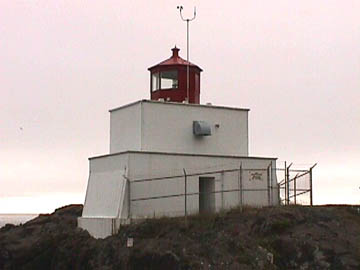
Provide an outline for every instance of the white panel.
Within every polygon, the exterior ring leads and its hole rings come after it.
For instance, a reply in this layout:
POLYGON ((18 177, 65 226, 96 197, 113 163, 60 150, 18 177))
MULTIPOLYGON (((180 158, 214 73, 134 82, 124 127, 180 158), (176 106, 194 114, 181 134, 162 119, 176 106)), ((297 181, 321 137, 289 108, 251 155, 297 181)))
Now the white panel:
POLYGON ((149 151, 202 154, 231 155, 248 156, 248 111, 244 110, 221 108, 222 107, 202 106, 181 104, 150 102, 143 102, 142 150, 149 151), (205 121, 209 123, 211 127, 211 136, 200 137, 193 134, 193 121, 205 121))
POLYGON ((78 226, 83 229, 88 231, 94 238, 104 238, 113 234, 117 233, 120 227, 121 221, 120 219, 104 218, 85 218, 82 217, 78 218, 78 226))
MULTIPOLYGON (((255 180, 249 181, 249 172, 244 170, 243 173, 243 188, 254 189, 267 189, 267 175, 266 170, 271 162, 275 170, 275 161, 270 159, 223 157, 159 154, 153 153, 129 153, 129 175, 130 181, 147 178, 156 177, 182 175, 184 167, 187 174, 232 169, 238 169, 241 162, 243 169, 254 169, 262 173, 262 180, 255 180)), ((171 216, 180 216, 184 215, 184 197, 167 198, 131 202, 131 218, 160 216, 164 215, 171 216)), ((131 199, 155 196, 160 196, 183 193, 184 191, 184 177, 180 178, 136 183, 131 183, 131 199)), ((226 172, 224 173, 209 174, 204 176, 215 177, 215 191, 239 189, 239 172, 226 172)), ((220 193, 215 194, 216 210, 225 209, 238 206, 240 202, 240 191, 220 193)), ((243 196, 243 203, 255 206, 264 206, 268 204, 268 195, 267 190, 263 191, 244 191, 243 196)), ((197 213, 199 208, 199 195, 190 195, 187 200, 188 214, 197 213)), ((188 193, 194 192, 198 192, 198 176, 188 177, 188 181, 187 189, 188 193)), ((274 196, 273 204, 277 205, 279 200, 274 196)), ((277 185, 276 178, 273 181, 274 192, 277 185)))
POLYGON ((191 104, 172 103, 151 101, 140 101, 111 111, 110 122, 110 153, 122 152, 130 150, 185 153, 248 156, 248 110, 232 108, 191 104), (193 133, 193 121, 205 121, 210 124, 211 132, 212 136, 195 136, 193 133))
POLYGON ((112 171, 121 169, 125 170, 125 169, 128 165, 128 155, 129 154, 126 153, 119 155, 107 155, 90 159, 90 172, 97 172, 112 171))
POLYGON ((141 150, 141 104, 142 103, 138 102, 118 110, 112 111, 110 115, 110 153, 114 153, 119 152, 130 150, 141 150))
POLYGON ((95 172, 91 172, 90 174, 85 202, 82 217, 117 217, 122 210, 118 208, 122 205, 124 185, 126 185, 126 181, 123 176, 124 174, 124 170, 114 170, 116 171, 95 172))
MULTIPOLYGON (((278 205, 277 182, 275 172, 275 159, 243 157, 208 156, 135 152, 121 154, 98 157, 90 160, 90 174, 87 193, 82 217, 79 221, 79 226, 87 230, 95 237, 106 237, 119 228, 120 221, 128 222, 128 213, 133 218, 168 216, 183 216, 185 211, 184 196, 140 201, 133 201, 130 206, 130 213, 128 206, 128 186, 123 176, 126 168, 127 176, 131 182, 131 199, 156 196, 160 196, 184 193, 184 177, 150 182, 134 183, 135 180, 154 177, 171 176, 182 176, 184 168, 188 174, 197 173, 205 173, 201 176, 215 177, 215 191, 235 189, 239 188, 239 172, 221 172, 222 170, 237 169, 242 165, 243 171, 243 189, 251 189, 260 188, 267 189, 267 174, 266 170, 271 163, 273 170, 273 205, 278 205), (245 169, 253 169, 257 175, 252 175, 245 169), (210 175, 211 171, 221 171, 210 175), (261 177, 255 177, 262 173, 261 177)), ((225 209, 238 206, 240 202, 240 195, 238 191, 217 193, 215 197, 216 210, 225 209)), ((264 206, 268 204, 268 192, 264 191, 243 191, 243 203, 255 206, 264 206)), ((196 214, 199 210, 199 195, 188 195, 187 200, 187 214, 196 214)), ((195 193, 199 192, 199 176, 187 176, 187 193, 195 193)))
POLYGON ((267 192, 268 184, 267 172, 266 167, 262 170, 250 170, 252 171, 247 170, 243 171, 243 187, 245 191, 243 193, 243 203, 247 205, 258 206, 268 206, 268 190, 267 192), (250 189, 247 192, 246 189, 250 189), (256 188, 256 191, 252 190, 256 188))

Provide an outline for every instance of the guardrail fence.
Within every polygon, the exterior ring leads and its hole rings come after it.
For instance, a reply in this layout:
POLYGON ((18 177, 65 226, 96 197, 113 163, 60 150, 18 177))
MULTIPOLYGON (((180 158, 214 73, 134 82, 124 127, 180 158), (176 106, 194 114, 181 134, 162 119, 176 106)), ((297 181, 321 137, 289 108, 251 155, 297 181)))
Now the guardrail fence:
POLYGON ((279 176, 279 172, 283 173, 283 179, 279 182, 280 200, 283 205, 313 205, 313 168, 318 164, 314 164, 314 165, 307 169, 296 169, 292 168, 293 163, 290 163, 288 166, 286 162, 284 168, 276 168, 279 176))

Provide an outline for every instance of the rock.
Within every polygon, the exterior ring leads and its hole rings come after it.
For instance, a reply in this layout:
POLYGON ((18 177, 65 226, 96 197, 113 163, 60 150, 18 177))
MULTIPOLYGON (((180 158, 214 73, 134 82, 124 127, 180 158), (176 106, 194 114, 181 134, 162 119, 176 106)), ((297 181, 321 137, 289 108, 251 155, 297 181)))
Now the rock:
POLYGON ((356 211, 335 207, 281 207, 257 209, 245 208, 241 211, 233 210, 227 213, 205 217, 189 216, 185 228, 183 218, 168 218, 147 220, 146 222, 122 226, 119 234, 103 239, 93 239, 88 232, 77 227, 77 217, 81 215, 82 205, 71 205, 57 209, 54 213, 40 216, 22 225, 8 225, 0 229, 0 269, 44 269, 48 270, 79 269, 100 269, 104 270, 117 269, 247 269, 300 269, 304 270, 317 269, 360 269, 360 260, 358 252, 360 240, 360 216, 356 211), (128 248, 126 244, 129 237, 134 238, 134 247, 128 248))
POLYGON ((323 252, 317 247, 316 246, 316 250, 314 252, 314 262, 318 265, 326 269, 328 269, 330 266, 330 264, 326 261, 326 257, 325 257, 323 252))
POLYGON ((129 263, 129 268, 132 269, 155 269, 162 270, 172 269, 177 270, 175 269, 180 269, 180 261, 177 255, 169 251, 162 254, 156 252, 134 253, 130 254, 129 263))

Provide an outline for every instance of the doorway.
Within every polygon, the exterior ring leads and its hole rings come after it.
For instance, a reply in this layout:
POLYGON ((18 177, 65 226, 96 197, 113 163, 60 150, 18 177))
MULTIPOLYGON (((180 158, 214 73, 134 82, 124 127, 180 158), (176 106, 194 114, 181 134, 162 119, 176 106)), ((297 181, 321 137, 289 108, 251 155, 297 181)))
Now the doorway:
POLYGON ((215 188, 215 178, 213 177, 199 177, 199 213, 211 213, 215 212, 215 192, 214 194, 215 188))

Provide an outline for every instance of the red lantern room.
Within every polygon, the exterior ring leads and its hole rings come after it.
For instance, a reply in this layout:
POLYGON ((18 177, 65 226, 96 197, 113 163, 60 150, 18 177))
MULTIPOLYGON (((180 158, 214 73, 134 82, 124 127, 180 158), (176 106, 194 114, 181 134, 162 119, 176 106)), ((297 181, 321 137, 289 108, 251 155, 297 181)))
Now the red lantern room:
POLYGON ((175 46, 172 50, 172 56, 168 59, 156 65, 149 68, 150 73, 150 82, 151 100, 161 100, 173 102, 186 102, 198 104, 200 103, 200 73, 202 69, 196 65, 189 62, 183 59, 179 56, 179 49, 175 46), (187 68, 189 68, 189 87, 187 80, 187 68))

